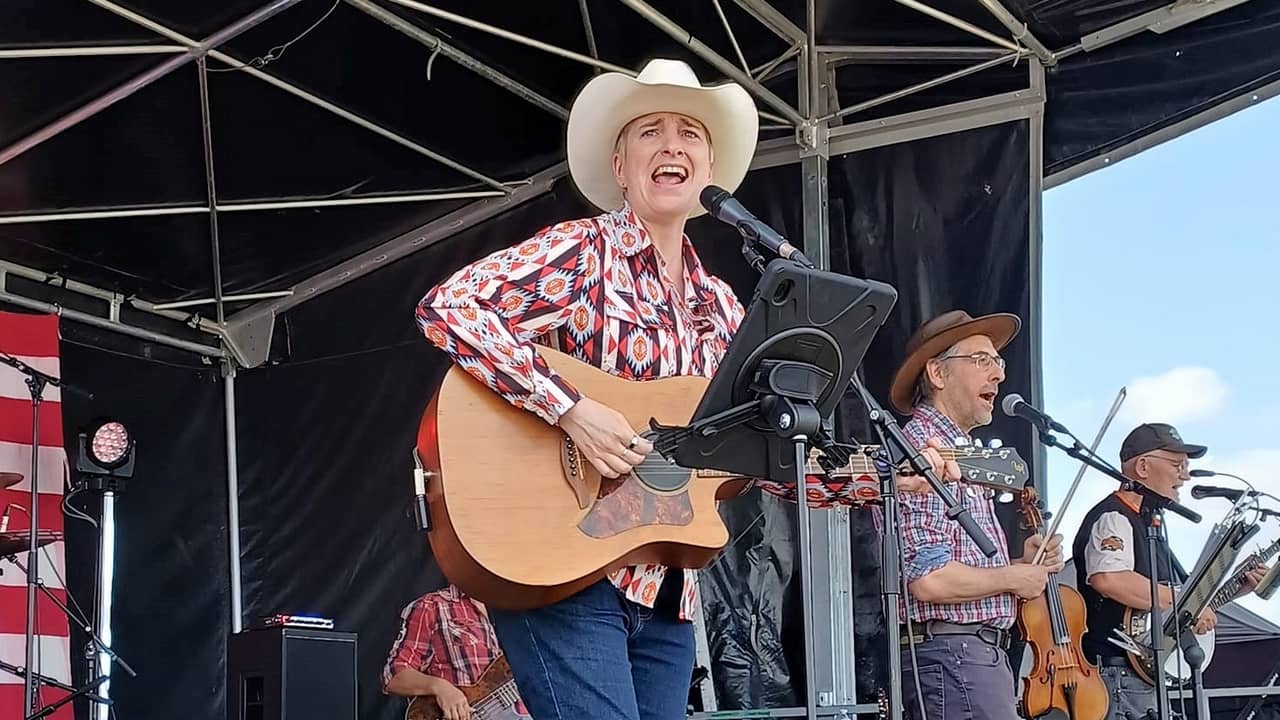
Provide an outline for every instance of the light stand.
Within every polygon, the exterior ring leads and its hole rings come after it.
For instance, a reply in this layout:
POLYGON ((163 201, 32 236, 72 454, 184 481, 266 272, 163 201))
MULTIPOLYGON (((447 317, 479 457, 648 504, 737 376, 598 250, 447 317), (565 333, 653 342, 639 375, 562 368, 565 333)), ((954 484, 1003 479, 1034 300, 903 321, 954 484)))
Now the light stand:
POLYGON ((111 629, 114 585, 116 538, 115 504, 118 493, 123 490, 123 480, 132 476, 134 463, 133 440, 124 426, 115 421, 101 419, 93 423, 89 431, 80 433, 77 469, 81 474, 80 488, 99 494, 101 501, 101 515, 98 552, 99 584, 96 598, 94 623, 102 635, 95 635, 91 626, 84 628, 90 638, 86 653, 90 658, 89 676, 98 675, 94 685, 98 687, 97 699, 101 701, 95 707, 95 720, 109 720, 110 679, 114 662, 131 676, 137 676, 130 666, 111 649, 112 639, 111 629))

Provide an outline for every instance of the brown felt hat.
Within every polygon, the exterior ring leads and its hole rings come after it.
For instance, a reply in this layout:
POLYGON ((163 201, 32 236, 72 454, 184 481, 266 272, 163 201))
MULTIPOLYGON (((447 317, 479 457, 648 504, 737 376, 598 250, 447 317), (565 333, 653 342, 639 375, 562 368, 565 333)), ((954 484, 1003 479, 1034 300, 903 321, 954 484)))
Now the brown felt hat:
POLYGON ((926 322, 915 332, 906 345, 905 357, 894 376, 890 387, 889 400, 894 409, 905 415, 911 414, 917 383, 927 361, 962 339, 976 335, 987 335, 998 352, 1019 333, 1021 321, 1015 314, 997 313, 974 318, 962 310, 954 310, 942 314, 926 322))

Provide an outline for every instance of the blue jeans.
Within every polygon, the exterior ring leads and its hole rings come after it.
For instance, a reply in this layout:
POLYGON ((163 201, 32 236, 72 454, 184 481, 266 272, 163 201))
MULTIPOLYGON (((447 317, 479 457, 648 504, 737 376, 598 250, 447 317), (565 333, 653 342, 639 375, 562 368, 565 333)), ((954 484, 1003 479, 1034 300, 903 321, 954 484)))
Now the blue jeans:
POLYGON ((920 689, 923 694, 924 718, 920 717, 920 698, 915 691, 915 677, 908 648, 901 649, 904 716, 917 720, 1018 720, 1013 676, 1005 652, 977 637, 961 635, 942 635, 915 645, 920 689))
POLYGON ((695 655, 693 624, 630 602, 610 583, 603 580, 554 605, 527 611, 502 611, 490 608, 489 614, 523 700, 535 720, 679 720, 685 717, 695 655))
POLYGON ((1143 717, 1149 709, 1154 708, 1157 704, 1155 687, 1147 684, 1129 669, 1111 666, 1104 666, 1099 668, 1100 675, 1110 693, 1110 711, 1108 715, 1109 720, 1125 720, 1127 712, 1136 717, 1143 717))

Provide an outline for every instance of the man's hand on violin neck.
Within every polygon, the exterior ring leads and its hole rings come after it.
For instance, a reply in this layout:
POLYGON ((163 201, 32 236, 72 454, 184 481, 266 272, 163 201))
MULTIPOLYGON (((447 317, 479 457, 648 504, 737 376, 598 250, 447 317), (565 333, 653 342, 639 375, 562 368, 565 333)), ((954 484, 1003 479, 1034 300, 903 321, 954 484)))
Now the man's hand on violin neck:
MULTIPOLYGON (((1044 556, 1039 563, 1046 567, 1049 572, 1060 572, 1065 565, 1062 548, 1063 538, 1062 534, 1057 534, 1048 540, 1044 556)), ((1036 534, 1029 536, 1025 542, 1022 556, 1014 561, 1015 564, 1029 564, 1033 562, 1042 545, 1046 545, 1042 535, 1036 534)))

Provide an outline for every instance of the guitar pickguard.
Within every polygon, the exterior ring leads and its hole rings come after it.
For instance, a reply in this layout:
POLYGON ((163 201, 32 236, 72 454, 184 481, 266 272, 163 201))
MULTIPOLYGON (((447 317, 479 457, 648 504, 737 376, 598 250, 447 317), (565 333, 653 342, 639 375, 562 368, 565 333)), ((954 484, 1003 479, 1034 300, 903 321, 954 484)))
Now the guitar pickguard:
POLYGON ((660 495, 650 492, 645 484, 631 474, 619 479, 603 479, 598 498, 577 527, 592 538, 604 538, 613 536, 634 528, 649 525, 687 525, 692 522, 694 515, 693 508, 687 492, 660 495))

